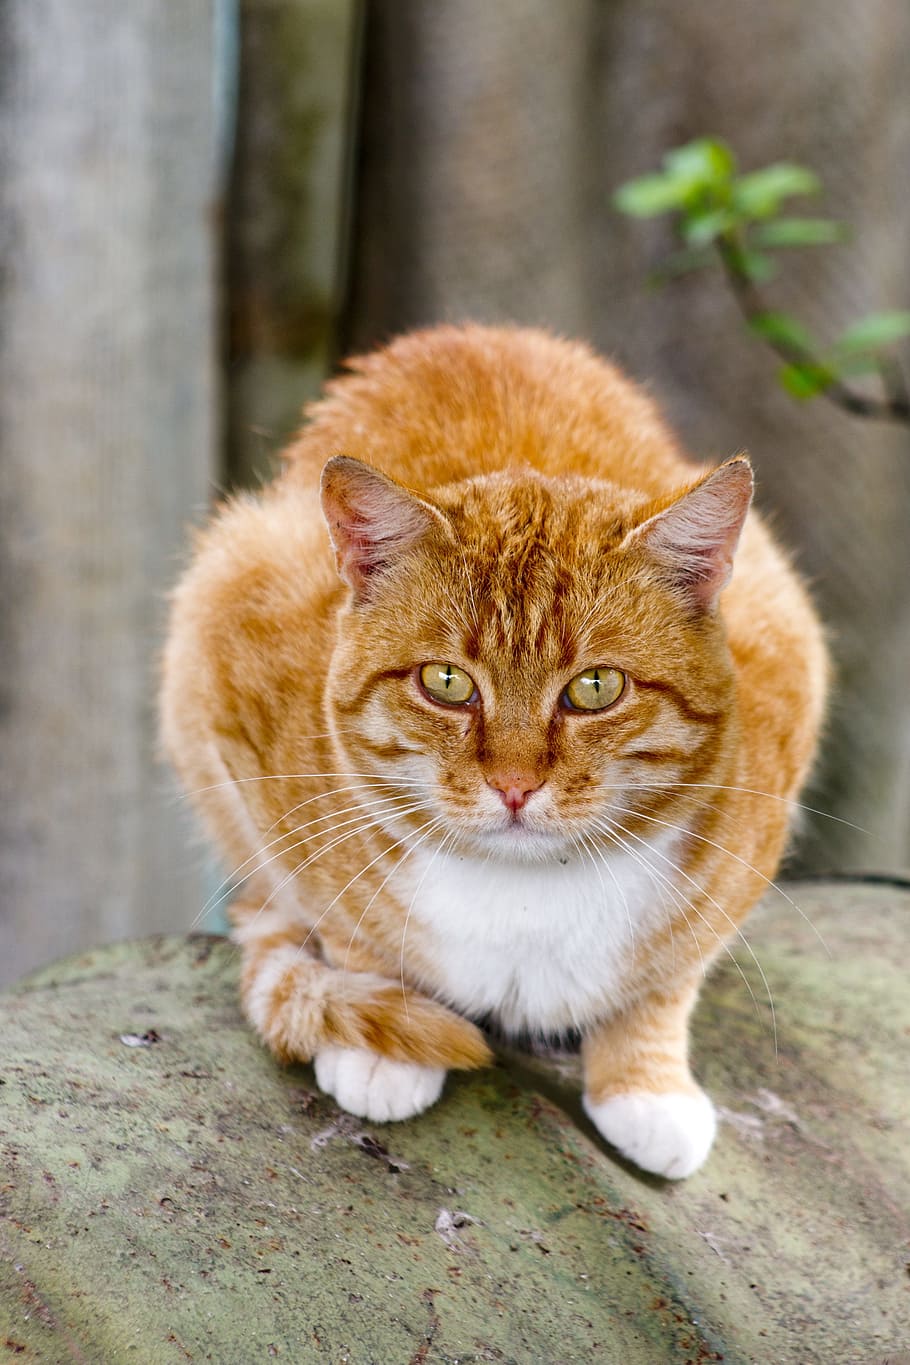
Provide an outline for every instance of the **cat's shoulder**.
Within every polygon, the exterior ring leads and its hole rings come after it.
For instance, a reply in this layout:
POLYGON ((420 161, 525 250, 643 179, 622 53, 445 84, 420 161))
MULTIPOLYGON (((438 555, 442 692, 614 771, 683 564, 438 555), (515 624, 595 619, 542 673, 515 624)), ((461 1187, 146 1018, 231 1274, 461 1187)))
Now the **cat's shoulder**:
POLYGON ((218 654, 245 641, 254 646, 258 640, 280 654, 282 645, 292 638, 311 638, 314 626, 344 594, 336 573, 316 490, 273 484, 258 494, 243 493, 227 499, 195 537, 192 558, 173 595, 174 624, 179 628, 189 624, 199 644, 218 654))

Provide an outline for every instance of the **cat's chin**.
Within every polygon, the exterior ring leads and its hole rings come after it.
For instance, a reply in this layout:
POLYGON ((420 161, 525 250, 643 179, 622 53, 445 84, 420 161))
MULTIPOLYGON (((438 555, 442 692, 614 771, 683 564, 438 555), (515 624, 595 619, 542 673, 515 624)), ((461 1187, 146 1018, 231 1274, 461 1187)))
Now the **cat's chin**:
POLYGON ((522 825, 512 825, 493 829, 473 830, 462 842, 470 846, 473 851, 485 857, 510 862, 543 862, 566 858, 575 851, 570 840, 562 833, 538 830, 522 825))

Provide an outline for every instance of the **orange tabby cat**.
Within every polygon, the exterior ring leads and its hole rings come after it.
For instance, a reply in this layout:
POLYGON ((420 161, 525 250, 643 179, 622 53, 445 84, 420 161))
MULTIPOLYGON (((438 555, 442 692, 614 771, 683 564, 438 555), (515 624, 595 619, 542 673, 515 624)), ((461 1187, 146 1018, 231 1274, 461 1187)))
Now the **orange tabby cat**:
POLYGON ((246 880, 231 913, 243 955, 242 1000, 252 1024, 279 1059, 313 1060, 318 1084, 349 1111, 378 1121, 412 1116, 438 1099, 447 1068, 483 1067, 491 1053, 476 1020, 493 1018, 505 1030, 582 1031, 586 1110, 605 1138, 646 1170, 683 1177, 705 1160, 715 1133, 714 1109, 688 1069, 687 1022, 705 969, 774 875, 820 725, 827 673, 823 637, 801 584, 753 512, 751 466, 741 455, 710 471, 687 463, 647 397, 588 349, 532 330, 467 326, 424 330, 354 363, 314 407, 279 479, 259 495, 231 500, 199 540, 195 560, 177 590, 164 670, 163 721, 167 750, 226 858, 246 880))

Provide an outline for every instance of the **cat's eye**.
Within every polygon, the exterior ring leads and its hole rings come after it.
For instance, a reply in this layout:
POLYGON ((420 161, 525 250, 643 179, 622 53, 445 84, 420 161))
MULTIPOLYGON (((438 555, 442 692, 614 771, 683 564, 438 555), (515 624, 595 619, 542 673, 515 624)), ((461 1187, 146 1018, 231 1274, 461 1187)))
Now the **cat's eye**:
POLYGON ((435 701, 454 706, 466 705, 478 695, 474 680, 462 669, 450 663, 433 662, 424 665, 420 670, 420 681, 425 692, 435 701))
POLYGON ((613 704, 621 695, 625 687, 626 680, 624 674, 618 670, 605 667, 587 669, 572 679, 567 686, 562 698, 572 709, 591 712, 601 710, 613 704))

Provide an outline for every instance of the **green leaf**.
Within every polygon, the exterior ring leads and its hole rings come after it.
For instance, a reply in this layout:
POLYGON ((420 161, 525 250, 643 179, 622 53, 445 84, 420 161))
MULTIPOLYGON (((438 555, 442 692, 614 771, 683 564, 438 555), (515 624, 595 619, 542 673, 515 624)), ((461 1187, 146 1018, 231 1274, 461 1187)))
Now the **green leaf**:
POLYGON ((776 272, 776 267, 773 261, 763 254, 742 249, 737 256, 737 269, 744 277, 754 283, 763 284, 772 278, 776 272))
POLYGON ((756 245, 767 248, 794 247, 835 244, 842 241, 850 234, 845 226, 834 221, 820 218, 780 218, 753 228, 749 238, 756 245))
POLYGON ((811 170, 792 163, 780 162, 737 178, 732 186, 734 206, 751 217, 769 217, 775 213, 783 199, 795 195, 815 194, 820 188, 820 180, 811 170))
POLYGON ((681 225, 682 236, 689 246, 696 247, 708 245, 721 235, 729 231, 737 223, 735 218, 727 209, 713 209, 706 211, 689 211, 681 225))
POLYGON ((661 173, 655 173, 626 182, 617 189, 613 197, 614 206, 622 212, 634 217, 651 217, 682 208, 690 198, 691 190, 661 173))
POLYGON ((845 330, 837 340, 835 346, 836 351, 842 355, 863 352, 872 352, 895 343, 910 334, 910 311, 890 311, 870 315, 845 330))
POLYGON ((716 138, 700 138, 668 152, 662 161, 668 175, 677 182, 692 186, 716 186, 728 182, 735 171, 735 159, 728 145, 716 138))
POLYGON ((780 369, 778 377, 783 387, 794 397, 801 400, 809 399, 824 391, 829 386, 836 376, 825 366, 813 363, 791 364, 780 369))
POLYGON ((845 354, 835 354, 826 356, 825 361, 839 376, 858 376, 872 374, 882 375, 882 361, 879 356, 868 353, 845 354))
POLYGON ((751 318, 748 325, 753 334, 773 343, 791 347, 811 354, 814 349, 813 337, 798 320, 785 313, 768 311, 758 314, 751 318))

